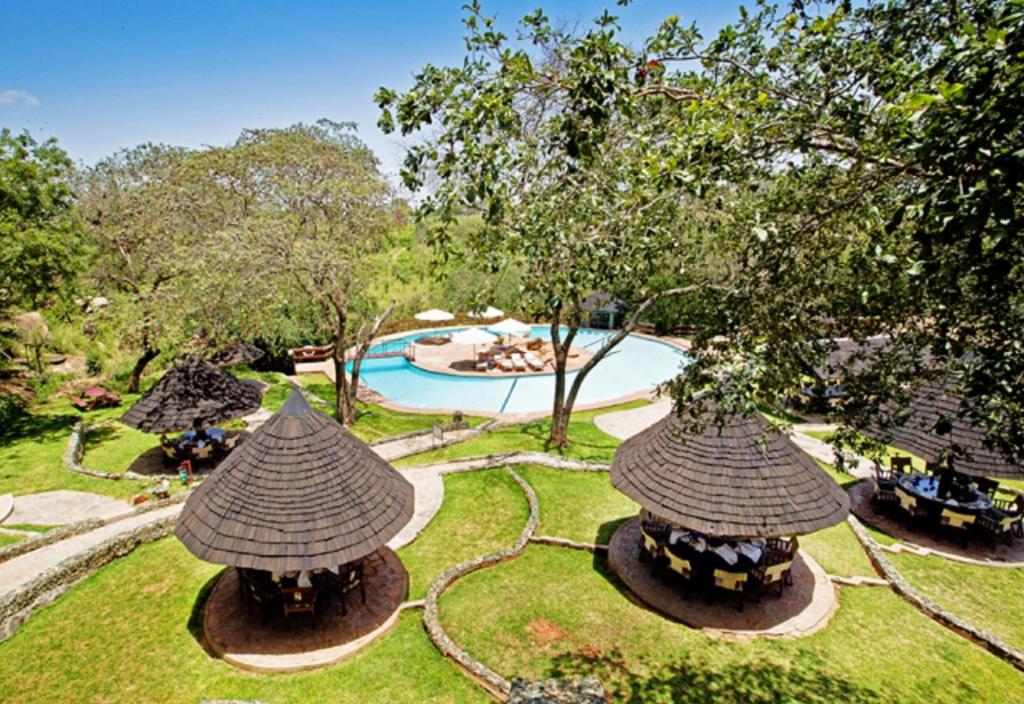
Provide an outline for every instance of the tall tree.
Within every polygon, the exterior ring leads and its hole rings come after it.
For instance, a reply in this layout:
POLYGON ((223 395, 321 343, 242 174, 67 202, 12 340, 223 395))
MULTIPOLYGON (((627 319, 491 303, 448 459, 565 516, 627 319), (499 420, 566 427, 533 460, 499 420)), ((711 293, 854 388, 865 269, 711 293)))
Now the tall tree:
POLYGON ((14 305, 36 309, 45 303, 48 296, 66 286, 76 275, 81 262, 81 229, 75 215, 73 192, 69 184, 73 169, 70 160, 53 138, 39 144, 27 133, 15 135, 5 128, 0 131, 0 312, 14 305))
POLYGON ((330 339, 337 395, 337 418, 346 426, 355 420, 360 366, 372 340, 393 309, 368 293, 369 283, 381 273, 374 266, 374 256, 386 246, 388 233, 395 223, 392 196, 371 150, 352 133, 353 126, 322 120, 313 125, 295 125, 285 129, 248 130, 232 147, 210 151, 200 159, 208 176, 219 185, 220 202, 228 207, 221 235, 249 282, 276 283, 279 296, 293 296, 297 292, 320 307, 323 330, 330 339))
POLYGON ((205 225, 195 217, 195 192, 182 169, 189 153, 181 149, 147 144, 117 153, 84 172, 79 180, 78 190, 84 221, 97 253, 91 274, 104 292, 116 292, 117 298, 113 313, 123 333, 123 342, 136 350, 136 359, 129 374, 129 391, 138 391, 143 371, 164 349, 180 345, 186 335, 183 329, 189 322, 189 310, 202 303, 187 289, 190 278, 201 265, 205 225))
MULTIPOLYGON (((387 132, 399 129, 405 134, 438 124, 429 138, 409 151, 402 174, 409 188, 423 188, 428 176, 436 176, 436 187, 424 198, 419 214, 432 228, 432 242, 443 255, 451 246, 451 231, 466 210, 478 214, 482 225, 468 233, 471 248, 489 257, 492 270, 513 269, 521 280, 519 307, 532 315, 550 320, 555 372, 550 445, 568 445, 568 422, 581 387, 591 370, 628 334, 656 300, 682 291, 658 287, 655 276, 668 246, 682 246, 694 222, 689 216, 694 192, 685 178, 662 178, 653 165, 663 161, 660 113, 651 109, 650 102, 678 102, 661 87, 659 68, 649 66, 619 39, 615 17, 605 14, 580 35, 554 28, 540 10, 521 20, 521 43, 511 42, 473 2, 466 17, 468 55, 460 67, 425 67, 405 94, 382 88, 376 96, 383 113, 378 125, 387 132), (594 291, 608 291, 635 301, 634 313, 618 333, 610 335, 569 382, 567 372, 569 350, 586 316, 580 305, 594 291)), ((681 290, 710 284, 696 267, 691 278, 702 281, 681 290)))

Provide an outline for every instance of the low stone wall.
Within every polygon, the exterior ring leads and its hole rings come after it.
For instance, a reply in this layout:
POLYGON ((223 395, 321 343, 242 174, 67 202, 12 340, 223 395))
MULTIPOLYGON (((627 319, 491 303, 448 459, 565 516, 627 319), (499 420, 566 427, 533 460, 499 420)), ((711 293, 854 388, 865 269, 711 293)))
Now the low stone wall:
POLYGON ((606 554, 609 550, 609 546, 605 544, 588 543, 555 536, 548 536, 543 535, 530 537, 530 542, 549 546, 566 548, 584 551, 597 554, 598 553, 606 554))
POLYGON ((20 541, 0 550, 0 563, 72 537, 83 534, 132 515, 138 515, 174 504, 184 502, 187 498, 190 492, 185 492, 164 500, 146 503, 136 508, 132 514, 124 515, 107 520, 99 519, 89 519, 70 524, 41 533, 37 536, 20 541))
POLYGON ((56 566, 38 575, 20 588, 4 596, 0 602, 0 641, 7 639, 38 609, 50 603, 71 586, 112 561, 129 553, 140 545, 165 537, 173 531, 177 517, 171 516, 139 527, 127 533, 116 536, 85 551, 67 558, 56 566))
POLYGON ((443 474, 473 471, 499 466, 505 467, 534 464, 569 471, 592 472, 608 472, 611 464, 569 459, 555 456, 541 452, 505 452, 420 465, 412 465, 404 469, 436 468, 443 474))
POLYGON ((139 474, 130 470, 121 473, 90 469, 85 467, 80 463, 84 454, 85 437, 91 428, 84 425, 83 421, 77 421, 73 427, 63 461, 66 468, 77 473, 96 478, 115 480, 128 479, 158 482, 164 479, 177 480, 179 476, 177 472, 162 474, 139 474))
POLYGON ((1024 653, 1014 648, 992 633, 978 628, 939 605, 918 591, 903 578, 901 574, 886 556, 878 543, 870 536, 857 518, 851 514, 848 520, 857 538, 864 547, 872 564, 902 598, 929 617, 983 647, 1024 672, 1024 653))
POLYGON ((527 546, 539 523, 539 503, 533 488, 515 472, 506 466, 506 470, 519 485, 526 496, 529 507, 529 517, 523 530, 513 545, 507 548, 462 562, 448 569, 433 581, 428 590, 424 606, 424 624, 431 640, 441 653, 455 660, 465 671, 493 694, 503 700, 509 697, 511 682, 484 664, 477 660, 448 636, 440 620, 438 601, 442 594, 458 579, 470 573, 518 556, 527 546))

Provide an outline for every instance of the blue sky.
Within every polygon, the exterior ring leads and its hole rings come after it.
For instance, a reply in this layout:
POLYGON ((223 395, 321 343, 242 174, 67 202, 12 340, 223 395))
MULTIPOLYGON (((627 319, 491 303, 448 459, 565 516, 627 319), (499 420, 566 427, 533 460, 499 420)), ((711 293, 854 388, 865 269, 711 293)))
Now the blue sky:
MULTIPOLYGON (((402 147, 397 139, 378 132, 372 95, 380 85, 401 89, 411 85, 412 75, 426 63, 445 64, 460 62, 464 52, 461 0, 428 0, 420 2, 334 2, 101 0, 53 2, 8 2, 4 9, 4 42, 0 43, 0 126, 32 132, 37 138, 55 136, 74 159, 90 163, 121 148, 149 141, 194 147, 231 142, 245 127, 273 127, 325 118, 359 123, 361 137, 374 148, 389 174, 398 170, 402 147)), ((625 9, 608 2, 483 0, 486 13, 498 15, 502 28, 509 30, 520 16, 540 5, 552 19, 584 23, 609 6, 621 17, 626 38, 637 41, 651 32, 663 17, 674 14, 698 23, 707 36, 736 17, 738 4, 732 0, 683 1, 637 0, 625 9)))

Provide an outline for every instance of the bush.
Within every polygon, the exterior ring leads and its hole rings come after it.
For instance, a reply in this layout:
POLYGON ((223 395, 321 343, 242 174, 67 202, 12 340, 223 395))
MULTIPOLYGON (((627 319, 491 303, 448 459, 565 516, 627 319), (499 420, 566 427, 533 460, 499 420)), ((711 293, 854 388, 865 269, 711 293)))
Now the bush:
POLYGON ((0 392, 0 428, 5 428, 10 426, 17 420, 25 415, 27 411, 24 401, 16 395, 8 392, 0 392))

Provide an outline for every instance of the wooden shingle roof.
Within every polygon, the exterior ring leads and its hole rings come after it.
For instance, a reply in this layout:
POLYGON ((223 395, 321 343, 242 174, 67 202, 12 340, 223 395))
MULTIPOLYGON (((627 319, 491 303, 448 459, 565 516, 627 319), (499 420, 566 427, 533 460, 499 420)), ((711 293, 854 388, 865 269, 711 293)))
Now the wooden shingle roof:
POLYGON ((265 355, 264 351, 258 347, 246 341, 238 341, 220 350, 208 358, 210 362, 222 368, 230 367, 242 364, 247 364, 260 359, 265 355))
POLYGON ((653 513, 682 527, 715 537, 771 537, 806 534, 838 523, 848 514, 849 502, 846 493, 788 438, 772 430, 761 416, 733 419, 720 428, 708 417, 703 433, 692 433, 673 412, 667 417, 620 445, 611 469, 612 485, 653 513))
POLYGON ((162 433, 186 430, 197 424, 210 426, 251 413, 259 409, 263 394, 258 385, 241 381, 222 369, 196 356, 192 356, 172 368, 122 416, 121 422, 145 432, 162 433))
POLYGON ((410 482, 340 424, 310 406, 297 388, 279 411, 227 457, 187 500, 175 533, 191 552, 207 562, 280 572, 331 567, 364 557, 386 544, 413 517, 414 491, 410 482))
POLYGON ((973 476, 1000 478, 1019 478, 1024 476, 1024 467, 1020 461, 1014 462, 998 451, 985 446, 985 429, 959 416, 963 399, 953 392, 953 382, 948 376, 945 380, 924 382, 917 390, 907 410, 907 421, 901 426, 885 430, 872 425, 860 430, 867 436, 915 455, 929 462, 940 464, 949 463, 956 471, 973 476))

